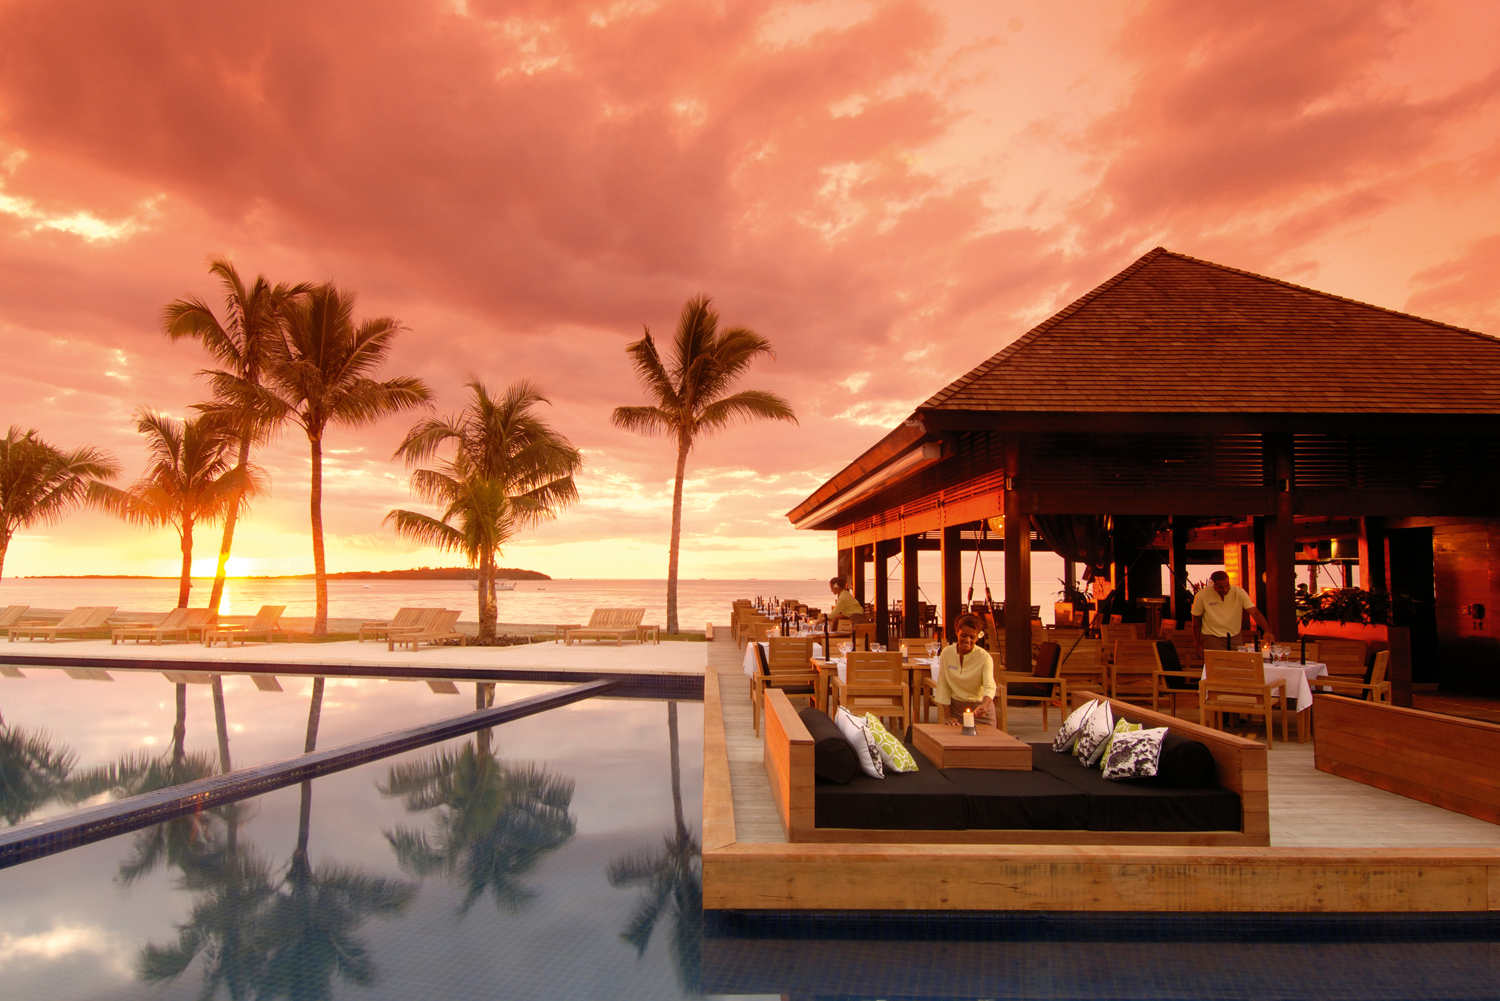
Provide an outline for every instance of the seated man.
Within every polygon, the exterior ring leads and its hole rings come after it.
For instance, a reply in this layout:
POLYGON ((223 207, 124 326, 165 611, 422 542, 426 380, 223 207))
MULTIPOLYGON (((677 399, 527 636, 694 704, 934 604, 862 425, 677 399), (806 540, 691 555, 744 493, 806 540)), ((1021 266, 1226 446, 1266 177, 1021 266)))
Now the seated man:
POLYGON ((955 624, 957 641, 942 650, 934 700, 941 708, 942 721, 946 726, 962 726, 962 715, 965 710, 974 711, 976 723, 982 722, 992 727, 997 725, 994 698, 997 690, 992 660, 988 652, 976 645, 981 626, 978 616, 966 613, 958 617, 955 624))
POLYGON ((836 631, 846 631, 855 621, 863 621, 864 609, 862 604, 845 585, 845 581, 840 577, 833 577, 829 582, 831 592, 837 597, 828 618, 830 628, 836 631))

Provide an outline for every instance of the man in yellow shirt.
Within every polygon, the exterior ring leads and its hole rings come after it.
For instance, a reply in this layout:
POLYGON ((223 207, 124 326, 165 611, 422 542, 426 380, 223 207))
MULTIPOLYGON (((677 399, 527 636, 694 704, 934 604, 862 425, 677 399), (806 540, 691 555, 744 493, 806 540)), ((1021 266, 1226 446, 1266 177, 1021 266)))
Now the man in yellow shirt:
POLYGON ((994 699, 997 691, 992 660, 988 652, 976 645, 981 626, 978 616, 963 613, 955 622, 956 643, 942 649, 934 701, 941 707, 942 723, 951 726, 961 726, 963 711, 974 711, 976 722, 997 726, 994 699))
POLYGON ((1231 584, 1225 571, 1217 571, 1210 576, 1210 586, 1198 591, 1191 608, 1196 652, 1200 658, 1203 654, 1206 643, 1217 649, 1228 649, 1233 637, 1240 632, 1243 614, 1247 612, 1262 631, 1264 642, 1271 643, 1275 641, 1268 622, 1244 589, 1231 584))
POLYGON ((831 591, 836 597, 829 619, 831 628, 840 629, 841 620, 849 620, 851 624, 855 621, 854 616, 864 616, 864 607, 846 586, 842 577, 833 577, 829 582, 831 591))

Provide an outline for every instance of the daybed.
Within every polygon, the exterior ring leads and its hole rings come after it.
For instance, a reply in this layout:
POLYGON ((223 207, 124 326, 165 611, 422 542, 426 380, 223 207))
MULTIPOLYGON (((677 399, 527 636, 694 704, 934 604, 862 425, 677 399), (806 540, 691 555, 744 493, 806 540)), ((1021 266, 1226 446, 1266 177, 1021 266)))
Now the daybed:
POLYGON ((585 627, 565 630, 565 644, 569 645, 576 640, 591 639, 601 640, 613 638, 618 646, 627 638, 636 643, 641 641, 640 628, 645 612, 645 608, 601 608, 593 610, 590 621, 585 627))
MULTIPOLYGON (((1269 838, 1265 745, 1111 699, 1113 715, 1150 727, 1168 727, 1172 734, 1205 744, 1214 764, 1216 784, 1195 788, 1168 787, 1145 780, 1109 781, 1069 755, 1053 753, 1049 744, 1034 745, 1032 771, 940 770, 918 754, 919 771, 876 779, 861 775, 842 785, 815 779, 814 736, 783 694, 774 688, 765 691, 766 722, 763 758, 783 828, 789 842, 874 843, 969 843, 1268 846, 1269 838)), ((1088 692, 1069 692, 1074 705, 1100 697, 1088 692)))

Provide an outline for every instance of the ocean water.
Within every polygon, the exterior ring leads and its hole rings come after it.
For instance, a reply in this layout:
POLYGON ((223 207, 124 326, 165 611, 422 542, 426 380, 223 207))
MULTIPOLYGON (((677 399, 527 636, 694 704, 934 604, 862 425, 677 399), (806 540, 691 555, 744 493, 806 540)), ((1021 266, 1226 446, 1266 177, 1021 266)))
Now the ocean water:
MULTIPOLYGON (((645 621, 665 625, 666 584, 664 579, 568 579, 518 582, 515 590, 497 593, 500 623, 585 623, 594 607, 646 607, 645 621)), ((23 603, 37 608, 62 609, 83 605, 113 605, 125 612, 163 612, 177 604, 178 582, 174 579, 99 580, 20 578, 0 579, 0 606, 23 603)), ((385 618, 404 605, 439 606, 462 610, 464 622, 477 620, 477 593, 468 581, 334 581, 329 582, 329 615, 334 618, 385 618)), ((832 601, 826 579, 679 580, 679 622, 683 629, 702 629, 707 622, 728 624, 730 603, 737 598, 778 597, 826 608, 832 601)), ((238 579, 227 581, 223 614, 252 614, 263 604, 285 605, 287 617, 311 616, 315 611, 313 582, 309 580, 238 579)), ((1041 606, 1044 621, 1051 622, 1056 589, 1051 555, 1034 563, 1032 602, 1041 606)), ((207 601, 212 579, 194 579, 190 604, 201 605, 207 601)), ((935 603, 940 594, 934 567, 923 589, 925 600, 935 603)), ((988 579, 996 601, 1004 595, 999 575, 988 579)), ((975 581, 975 600, 984 600, 984 579, 975 581)), ((892 582, 892 595, 899 594, 899 571, 892 582)), ((866 597, 873 595, 873 581, 867 579, 866 597)), ((973 570, 966 562, 965 582, 973 570)))

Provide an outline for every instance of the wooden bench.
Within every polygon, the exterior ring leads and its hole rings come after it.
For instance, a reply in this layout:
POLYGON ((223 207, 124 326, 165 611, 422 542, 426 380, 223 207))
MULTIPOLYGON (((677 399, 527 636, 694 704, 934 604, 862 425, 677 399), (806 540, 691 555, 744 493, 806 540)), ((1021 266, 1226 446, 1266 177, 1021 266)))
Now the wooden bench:
POLYGON ((1314 696, 1314 763, 1319 770, 1492 823, 1500 824, 1500 725, 1320 692, 1314 696))
MULTIPOLYGON (((772 687, 765 692, 765 730, 763 758, 777 812, 788 842, 923 844, 1063 844, 1205 846, 1270 846, 1266 745, 1227 734, 1127 703, 1109 699, 1114 716, 1151 727, 1167 727, 1180 735, 1204 743, 1216 761, 1218 784, 1240 796, 1241 827, 1239 831, 1117 831, 1020 829, 998 830, 871 830, 815 826, 815 780, 812 737, 785 695, 772 687)), ((1101 698, 1090 691, 1069 692, 1073 706, 1101 698)))
POLYGON ((618 647, 627 638, 636 643, 640 643, 640 628, 645 612, 645 608, 600 608, 593 611, 589 622, 585 627, 565 630, 565 643, 570 646, 574 640, 593 639, 600 640, 614 638, 618 647))

